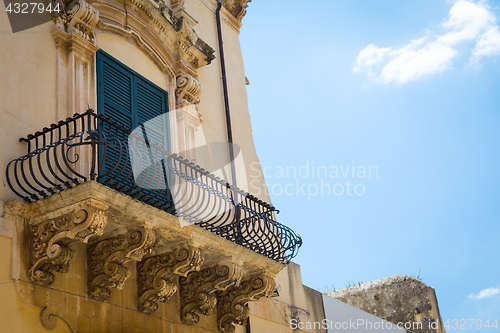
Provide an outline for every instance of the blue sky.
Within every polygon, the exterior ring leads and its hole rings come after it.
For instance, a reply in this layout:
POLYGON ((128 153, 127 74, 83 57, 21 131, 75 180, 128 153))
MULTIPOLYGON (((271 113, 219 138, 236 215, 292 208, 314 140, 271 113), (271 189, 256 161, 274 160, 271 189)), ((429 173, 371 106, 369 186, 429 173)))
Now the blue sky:
POLYGON ((290 226, 303 237, 304 245, 295 261, 301 265, 304 284, 321 291, 399 274, 419 275, 436 290, 443 319, 480 319, 500 322, 500 269, 498 263, 500 236, 500 156, 500 99, 498 91, 500 84, 500 1, 392 0, 367 1, 329 0, 307 4, 302 1, 252 1, 243 22, 241 37, 246 72, 251 84, 248 91, 254 138, 274 206, 281 210, 279 221, 290 226), (338 176, 294 177, 291 170, 309 165, 338 171, 338 176), (358 177, 357 172, 374 165, 378 171, 378 177, 358 177), (335 186, 336 194, 313 194, 316 186, 335 186), (289 168, 290 174, 282 176, 280 167, 289 168), (354 166, 357 173, 341 173, 354 166), (353 193, 355 184, 360 195, 353 193))

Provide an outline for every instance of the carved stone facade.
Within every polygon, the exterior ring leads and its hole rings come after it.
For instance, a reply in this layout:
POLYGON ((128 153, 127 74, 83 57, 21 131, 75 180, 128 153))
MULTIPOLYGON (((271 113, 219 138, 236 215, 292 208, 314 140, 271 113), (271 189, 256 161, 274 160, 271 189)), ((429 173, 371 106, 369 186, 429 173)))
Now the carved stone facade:
POLYGON ((99 22, 99 14, 97 10, 89 4, 83 0, 73 0, 71 1, 63 2, 64 14, 55 19, 55 24, 56 28, 69 34, 74 32, 90 42, 95 43, 94 27, 99 22))
MULTIPOLYGON (((168 90, 174 92, 175 100, 172 106, 178 109, 189 108, 188 112, 172 113, 171 125, 172 141, 171 151, 182 153, 196 148, 195 137, 196 128, 202 122, 199 108, 202 86, 197 77, 197 69, 213 62, 215 50, 197 36, 193 26, 197 23, 184 9, 184 1, 174 1, 170 10, 162 0, 156 2, 141 0, 131 0, 127 3, 128 9, 111 0, 97 1, 74 0, 63 4, 66 13, 55 19, 52 34, 57 46, 57 100, 58 118, 63 119, 75 113, 82 113, 89 107, 96 109, 96 81, 95 54, 98 49, 96 42, 96 34, 102 32, 110 33, 121 37, 133 43, 147 55, 165 75, 166 79, 170 86, 168 90), (192 120, 191 113, 196 116, 192 120)), ((90 167, 82 163, 78 168, 83 172, 90 167)), ((185 156, 195 161, 195 156, 185 156)), ((88 154, 83 150, 82 155, 88 154)))
MULTIPOLYGON (((134 317, 142 326, 133 328, 137 331, 182 331, 182 326, 203 327, 205 319, 199 316, 213 316, 204 331, 216 331, 217 303, 236 294, 243 297, 242 304, 267 294, 256 287, 248 291, 249 277, 260 271, 276 274, 284 265, 194 225, 186 225, 178 218, 133 199, 94 181, 89 181, 30 204, 11 201, 5 213, 12 222, 12 278, 15 289, 25 303, 42 309, 40 319, 44 327, 48 329, 67 324, 72 332, 102 332, 126 331, 129 317, 134 317), (106 323, 106 328, 94 326, 106 323)), ((202 85, 198 76, 200 69, 213 61, 215 52, 195 31, 196 20, 185 11, 185 0, 172 0, 169 9, 165 1, 131 0, 122 1, 108 0, 63 0, 64 14, 54 18, 52 29, 47 35, 51 60, 56 60, 54 78, 55 119, 62 120, 75 113, 83 113, 89 106, 97 110, 96 67, 96 53, 102 45, 99 35, 111 34, 122 39, 123 44, 130 44, 149 58, 156 67, 152 72, 158 74, 169 94, 169 109, 179 108, 170 121, 172 140, 179 142, 180 152, 196 148, 195 133, 200 123, 202 85)), ((247 1, 224 1, 223 19, 235 21, 244 15, 247 1)), ((75 148, 79 164, 76 171, 86 175, 90 167, 90 153, 83 146, 75 148)), ((234 321, 224 319, 223 323, 238 322, 234 321)), ((196 155, 186 157, 195 161, 196 155)))
POLYGON ((158 302, 169 302, 171 297, 177 290, 177 280, 178 276, 187 276, 188 273, 199 270, 202 259, 200 251, 192 246, 188 245, 177 247, 174 251, 146 259, 138 265, 138 280, 139 286, 138 309, 146 313, 152 313, 158 309, 158 302))
POLYGON ((230 265, 218 265, 206 268, 198 272, 192 272, 186 277, 181 277, 179 281, 181 305, 181 321, 191 324, 199 322, 199 314, 207 316, 211 315, 213 309, 217 303, 216 292, 226 290, 228 287, 239 284, 242 273, 241 268, 236 265, 228 264, 230 265))
POLYGON ((31 204, 23 204, 17 201, 6 207, 6 214, 18 224, 12 244, 17 250, 13 255, 18 264, 12 274, 18 293, 26 299, 26 303, 42 308, 40 318, 44 328, 55 328, 59 316, 75 332, 101 332, 103 328, 88 328, 81 322, 107 313, 100 323, 106 320, 118 330, 125 331, 130 317, 138 318, 136 328, 142 332, 156 331, 147 327, 162 327, 177 319, 177 326, 206 327, 207 323, 201 316, 208 316, 212 331, 217 330, 216 321, 222 331, 231 332, 234 323, 243 323, 248 313, 245 306, 248 302, 271 294, 275 284, 273 278, 283 265, 195 226, 182 226, 179 220, 168 213, 158 210, 95 182, 88 182, 31 204))
POLYGON ((153 248, 157 240, 155 230, 145 226, 140 228, 131 230, 125 234, 103 240, 90 245, 88 249, 89 267, 90 280, 88 285, 89 295, 96 300, 105 301, 111 296, 111 287, 119 290, 123 289, 124 282, 129 277, 131 273, 129 268, 124 265, 131 260, 141 261, 144 256, 153 252, 153 248))
POLYGON ((235 328, 234 324, 245 325, 249 314, 248 306, 246 306, 248 302, 257 300, 263 297, 270 297, 276 288, 275 278, 263 273, 261 274, 254 275, 242 281, 239 286, 233 286, 222 292, 217 292, 218 327, 221 332, 228 333, 235 333, 235 328))
POLYGON ((250 0, 223 0, 222 5, 236 18, 241 22, 242 18, 246 15, 246 8, 248 7, 248 3, 252 1, 250 0))
POLYGON ((201 83, 197 79, 191 75, 186 73, 183 73, 176 77, 176 82, 177 86, 175 92, 177 104, 177 107, 182 107, 188 105, 193 105, 197 106, 200 102, 199 97, 201 93, 202 87, 201 83))
POLYGON ((64 273, 68 272, 70 263, 74 260, 74 251, 69 248, 68 244, 76 241, 87 242, 90 237, 101 235, 107 222, 107 218, 102 210, 93 206, 88 202, 77 204, 69 208, 69 212, 65 212, 61 215, 49 218, 40 222, 32 222, 31 226, 32 232, 33 264, 29 270, 30 280, 41 285, 51 285, 54 281, 54 276, 53 272, 64 273))
POLYGON ((98 49, 95 43, 95 36, 94 29, 99 20, 99 14, 96 9, 83 0, 77 0, 64 5, 66 13, 55 19, 52 34, 56 44, 57 52, 57 115, 59 119, 63 119, 75 113, 81 113, 87 109, 89 105, 94 106, 96 102, 94 54, 98 49))

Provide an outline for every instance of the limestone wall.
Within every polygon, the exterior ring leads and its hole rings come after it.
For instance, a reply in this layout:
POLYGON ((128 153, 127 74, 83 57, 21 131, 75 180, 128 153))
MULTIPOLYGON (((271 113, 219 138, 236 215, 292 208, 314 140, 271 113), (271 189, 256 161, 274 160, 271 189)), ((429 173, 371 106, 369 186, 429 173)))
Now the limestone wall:
POLYGON ((250 303, 250 320, 252 332, 287 332, 285 333, 298 332, 327 333, 325 329, 319 328, 307 329, 307 327, 314 327, 314 323, 320 323, 325 319, 322 296, 321 293, 302 284, 300 266, 292 262, 278 274, 276 280, 279 296, 260 300, 256 302, 250 303), (304 330, 297 329, 293 330, 293 323, 303 323, 304 330))
POLYGON ((359 309, 395 324, 402 323, 422 323, 422 329, 414 325, 410 331, 420 332, 434 332, 444 333, 443 323, 440 314, 435 290, 418 279, 408 275, 398 275, 330 292, 327 295, 359 309))
MULTIPOLYGON (((0 4, 0 122, 2 129, 0 133, 0 163, 2 182, 0 188, 0 209, 7 200, 17 199, 7 185, 4 171, 8 162, 27 153, 27 143, 20 143, 19 139, 90 107, 96 109, 95 51, 101 49, 168 92, 170 111, 176 110, 176 78, 181 71, 187 72, 203 84, 197 109, 202 118, 198 130, 203 132, 206 142, 227 142, 227 135, 215 15, 216 0, 167 0, 164 5, 183 9, 177 12, 184 17, 183 30, 177 32, 173 26, 162 32, 161 17, 154 17, 146 6, 155 7, 155 1, 90 0, 85 2, 101 11, 99 22, 90 20, 96 14, 82 15, 82 19, 90 19, 76 26, 52 22, 15 34, 11 32, 4 4, 0 4), (215 57, 210 64, 203 63, 204 56, 189 39, 196 40, 197 36, 205 43, 202 48, 213 47, 215 57), (187 41, 182 47, 181 41, 187 41)), ((55 273, 58 281, 49 287, 33 285, 29 280, 26 268, 30 265, 31 245, 25 221, 4 216, 0 210, 0 290, 4 300, 0 304, 0 332, 48 332, 39 319, 42 309, 32 304, 50 304, 51 308, 59 308, 61 317, 72 318, 73 327, 79 332, 217 332, 216 315, 203 316, 198 325, 185 325, 177 317, 179 304, 176 298, 152 318, 136 309, 137 286, 129 282, 106 303, 90 299, 86 289, 87 268, 86 247, 81 243, 71 244, 77 256, 68 274, 55 273)), ((265 183, 260 167, 253 139, 247 100, 244 65, 239 40, 240 19, 232 17, 228 10, 222 9, 222 23, 234 140, 242 151, 238 167, 238 185, 264 201, 269 202, 265 183)), ((290 332, 289 319, 297 318, 304 322, 320 320, 324 317, 320 294, 302 285, 299 266, 292 263, 277 277, 280 297, 262 300, 250 305, 250 320, 252 332, 290 332)), ((43 320, 55 326, 51 332, 70 332, 69 327, 55 315, 43 320)), ((213 169, 215 156, 196 161, 208 169, 213 169)), ((174 126, 172 130, 174 144, 180 145, 183 133, 174 126)), ((245 327, 239 325, 236 332, 245 332, 245 327)), ((236 3, 246 1, 231 1, 232 7, 236 3)))

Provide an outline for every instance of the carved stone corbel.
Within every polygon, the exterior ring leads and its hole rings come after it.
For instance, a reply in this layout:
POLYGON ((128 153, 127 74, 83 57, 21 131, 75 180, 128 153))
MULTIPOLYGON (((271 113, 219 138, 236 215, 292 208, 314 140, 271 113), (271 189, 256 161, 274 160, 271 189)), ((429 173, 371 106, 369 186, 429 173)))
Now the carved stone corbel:
POLYGON ((173 251, 146 259, 138 265, 138 288, 139 292, 138 303, 138 309, 146 313, 152 313, 158 309, 158 302, 169 302, 171 297, 177 290, 177 283, 174 279, 178 276, 187 276, 188 273, 199 270, 202 260, 200 250, 190 245, 185 245, 179 247, 173 251))
POLYGON ((181 277, 179 280, 181 305, 181 320, 186 323, 192 324, 198 322, 200 314, 207 316, 210 315, 217 302, 216 291, 225 291, 228 287, 239 284, 242 274, 241 270, 238 266, 230 264, 231 265, 219 265, 203 269, 198 272, 192 272, 186 277, 181 277))
POLYGON ((248 317, 248 309, 246 305, 248 302, 257 300, 264 296, 268 297, 271 296, 276 286, 274 278, 265 274, 258 274, 250 277, 241 282, 239 286, 233 286, 222 292, 217 292, 218 327, 221 332, 228 333, 235 333, 235 328, 234 324, 245 325, 248 317))
POLYGON ((222 0, 222 4, 234 17, 240 21, 242 20, 242 19, 246 14, 246 8, 248 8, 248 3, 252 1, 250 0, 222 0))
POLYGON ((185 73, 182 73, 176 77, 176 89, 175 91, 177 107, 180 108, 184 106, 191 105, 196 107, 200 102, 199 97, 201 93, 202 89, 202 84, 196 78, 189 74, 185 73))
POLYGON ((110 298, 111 294, 110 288, 121 290, 126 280, 130 275, 130 270, 124 264, 132 260, 140 261, 145 255, 150 254, 157 240, 156 234, 154 230, 146 226, 143 226, 137 229, 128 231, 126 234, 103 240, 89 246, 89 273, 90 277, 88 285, 89 295, 94 299, 104 301, 110 298))
POLYGON ((70 1, 62 1, 65 12, 64 14, 54 19, 57 28, 68 34, 74 32, 92 43, 95 43, 95 38, 93 30, 96 25, 99 21, 99 14, 97 10, 89 4, 83 0, 74 0, 70 1))
POLYGON ((79 203, 68 213, 31 225, 33 240, 33 264, 29 270, 30 280, 37 284, 44 285, 50 285, 54 280, 54 276, 53 272, 66 273, 68 272, 70 264, 74 258, 74 251, 69 248, 68 244, 75 241, 87 242, 90 237, 95 236, 102 235, 107 219, 103 210, 94 207, 87 203, 79 203))

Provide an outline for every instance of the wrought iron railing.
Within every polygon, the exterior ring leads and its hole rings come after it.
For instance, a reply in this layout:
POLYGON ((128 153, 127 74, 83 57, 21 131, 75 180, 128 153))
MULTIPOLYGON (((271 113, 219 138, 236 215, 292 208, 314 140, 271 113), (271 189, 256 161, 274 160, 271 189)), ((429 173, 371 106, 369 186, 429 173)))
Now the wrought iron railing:
POLYGON ((19 140, 27 143, 28 153, 10 162, 6 168, 7 183, 14 193, 27 202, 33 202, 90 180, 94 180, 145 203, 179 217, 184 221, 195 224, 218 235, 274 260, 285 263, 296 255, 303 240, 290 229, 274 220, 274 213, 278 213, 273 206, 233 186, 190 161, 166 149, 138 137, 134 138, 134 132, 103 116, 95 114, 92 109, 82 114, 78 114, 19 140))

